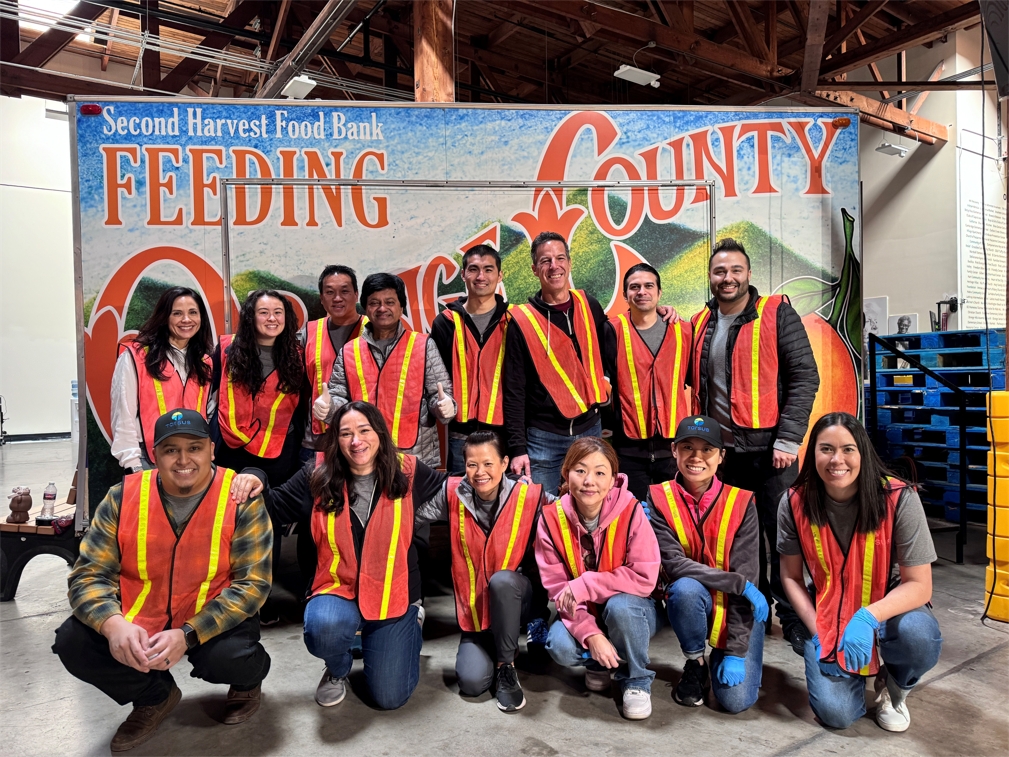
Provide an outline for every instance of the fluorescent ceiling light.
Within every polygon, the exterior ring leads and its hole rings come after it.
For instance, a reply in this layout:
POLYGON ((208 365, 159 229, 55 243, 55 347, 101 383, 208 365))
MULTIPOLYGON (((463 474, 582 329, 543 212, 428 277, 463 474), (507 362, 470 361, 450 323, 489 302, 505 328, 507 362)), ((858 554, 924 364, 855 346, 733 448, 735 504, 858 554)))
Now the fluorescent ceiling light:
POLYGON ((290 80, 282 90, 281 94, 292 99, 304 99, 312 89, 316 86, 317 82, 305 75, 300 75, 290 80))
POLYGON ((655 73, 643 70, 636 67, 624 64, 619 67, 614 73, 615 77, 635 83, 644 86, 649 85, 656 88, 660 86, 660 75, 655 73))
POLYGON ((891 144, 883 140, 875 150, 877 152, 892 156, 897 156, 900 158, 905 158, 908 148, 899 144, 897 145, 891 144))

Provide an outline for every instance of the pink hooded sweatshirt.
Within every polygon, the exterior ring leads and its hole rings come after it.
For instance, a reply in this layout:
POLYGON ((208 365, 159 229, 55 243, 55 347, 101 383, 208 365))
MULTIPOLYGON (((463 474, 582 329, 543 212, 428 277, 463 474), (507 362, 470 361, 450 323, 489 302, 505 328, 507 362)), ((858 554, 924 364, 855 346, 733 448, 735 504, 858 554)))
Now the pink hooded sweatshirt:
MULTIPOLYGON (((543 518, 540 518, 535 545, 535 553, 542 583, 553 602, 566 586, 570 587, 578 604, 573 618, 561 613, 561 620, 577 642, 584 647, 586 638, 594 634, 605 633, 588 609, 587 603, 603 603, 616 594, 623 593, 644 597, 650 596, 657 584, 661 564, 659 547, 653 530, 642 508, 638 507, 633 510, 633 515, 628 534, 628 545, 625 564, 610 572, 587 571, 580 577, 569 581, 562 553, 563 547, 553 543, 543 518)), ((625 474, 618 474, 615 484, 603 502, 598 526, 592 535, 596 553, 601 554, 606 528, 627 503, 635 499, 627 488, 627 480, 625 474)), ((573 531, 573 540, 576 545, 586 533, 570 495, 565 494, 560 500, 569 524, 573 531)))

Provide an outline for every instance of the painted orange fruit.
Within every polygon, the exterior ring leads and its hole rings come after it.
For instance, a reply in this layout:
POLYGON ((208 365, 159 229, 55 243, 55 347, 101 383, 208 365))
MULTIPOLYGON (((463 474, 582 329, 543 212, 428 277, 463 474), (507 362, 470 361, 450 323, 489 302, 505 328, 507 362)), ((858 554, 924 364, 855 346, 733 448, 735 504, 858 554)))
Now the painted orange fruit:
MULTIPOLYGON (((831 412, 847 412, 857 416, 859 384, 849 352, 843 340, 829 323, 817 313, 810 313, 802 318, 818 368, 820 383, 809 420, 810 429, 822 415, 831 412)), ((808 428, 799 455, 800 466, 803 461, 809 434, 808 428)))

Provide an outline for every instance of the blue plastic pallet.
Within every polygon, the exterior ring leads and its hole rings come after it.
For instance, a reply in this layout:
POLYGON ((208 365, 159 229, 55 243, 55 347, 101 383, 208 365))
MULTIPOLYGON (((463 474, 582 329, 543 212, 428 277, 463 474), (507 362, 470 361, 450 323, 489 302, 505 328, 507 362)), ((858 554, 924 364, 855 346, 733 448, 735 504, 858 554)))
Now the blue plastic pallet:
MULTIPOLYGON (((904 349, 904 353, 915 358, 926 367, 936 369, 970 368, 975 370, 1000 369, 1005 370, 1005 355, 1003 349, 975 349, 955 348, 940 350, 904 349)), ((901 367, 898 362, 901 358, 888 352, 881 354, 877 351, 876 358, 877 370, 915 370, 906 366, 901 367)))

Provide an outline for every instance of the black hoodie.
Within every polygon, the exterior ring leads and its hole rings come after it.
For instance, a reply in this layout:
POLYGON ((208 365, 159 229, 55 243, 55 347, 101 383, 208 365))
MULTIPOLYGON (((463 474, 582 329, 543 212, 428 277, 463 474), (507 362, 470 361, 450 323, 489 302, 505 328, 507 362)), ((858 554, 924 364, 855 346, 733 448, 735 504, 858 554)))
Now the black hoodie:
MULTIPOLYGON (((559 435, 572 436, 583 433, 600 418, 599 405, 591 405, 587 412, 573 419, 566 418, 559 410, 540 378, 521 330, 516 327, 508 328, 503 374, 504 388, 503 393, 504 417, 510 453, 513 457, 526 454, 526 428, 532 427, 559 435)), ((539 293, 529 298, 529 304, 548 320, 551 327, 572 341, 576 354, 581 355, 577 341, 573 338, 573 324, 571 318, 574 304, 565 312, 546 304, 539 293)), ((585 294, 595 326, 598 345, 606 318, 602 308, 596 299, 585 294)))

